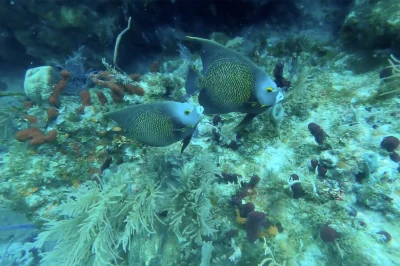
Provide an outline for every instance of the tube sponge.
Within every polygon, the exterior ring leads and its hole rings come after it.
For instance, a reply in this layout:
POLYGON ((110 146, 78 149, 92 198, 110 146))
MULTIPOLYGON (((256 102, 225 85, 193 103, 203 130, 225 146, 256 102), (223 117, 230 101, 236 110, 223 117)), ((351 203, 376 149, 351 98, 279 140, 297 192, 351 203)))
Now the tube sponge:
POLYGON ((281 103, 277 103, 271 108, 270 113, 270 118, 273 124, 276 126, 283 120, 284 116, 284 109, 282 104, 281 103))

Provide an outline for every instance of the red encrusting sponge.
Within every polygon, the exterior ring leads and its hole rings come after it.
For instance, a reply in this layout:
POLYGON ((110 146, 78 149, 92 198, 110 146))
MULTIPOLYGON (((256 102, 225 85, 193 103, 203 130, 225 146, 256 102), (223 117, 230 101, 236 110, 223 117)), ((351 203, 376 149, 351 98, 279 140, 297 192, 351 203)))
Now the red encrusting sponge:
POLYGON ((59 108, 61 105, 60 96, 62 92, 66 86, 70 77, 71 77, 71 73, 65 70, 64 70, 60 72, 61 78, 61 79, 56 85, 54 88, 49 100, 50 105, 55 106, 53 107, 59 108))
POLYGON ((16 133, 15 138, 17 141, 21 142, 25 142, 29 140, 29 145, 39 145, 44 143, 56 141, 57 137, 57 132, 56 130, 52 130, 47 133, 47 135, 45 135, 41 132, 39 128, 29 128, 27 129, 21 130, 16 133))

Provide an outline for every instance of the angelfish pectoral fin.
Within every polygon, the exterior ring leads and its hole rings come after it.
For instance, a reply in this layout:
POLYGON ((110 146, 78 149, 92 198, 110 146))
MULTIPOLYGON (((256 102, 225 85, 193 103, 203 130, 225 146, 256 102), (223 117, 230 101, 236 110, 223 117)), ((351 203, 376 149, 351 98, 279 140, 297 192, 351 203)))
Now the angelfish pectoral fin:
POLYGON ((243 131, 246 126, 250 124, 253 119, 259 114, 256 113, 248 113, 239 124, 234 128, 234 132, 238 132, 236 133, 243 131))
POLYGON ((181 154, 183 153, 183 152, 189 144, 193 135, 193 134, 188 135, 190 136, 185 137, 182 141, 181 154))
POLYGON ((248 104, 252 107, 256 107, 259 103, 256 101, 254 102, 247 102, 247 104, 248 104))
POLYGON ((179 129, 175 129, 173 130, 177 132, 184 133, 186 131, 186 127, 184 127, 179 129))

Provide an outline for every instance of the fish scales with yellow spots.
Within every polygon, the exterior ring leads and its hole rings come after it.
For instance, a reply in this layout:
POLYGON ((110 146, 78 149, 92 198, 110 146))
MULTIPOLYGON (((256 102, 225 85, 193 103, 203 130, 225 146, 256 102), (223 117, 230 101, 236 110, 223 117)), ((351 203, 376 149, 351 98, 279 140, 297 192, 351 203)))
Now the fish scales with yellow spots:
POLYGON ((165 116, 161 111, 157 109, 151 108, 151 109, 136 113, 135 116, 130 118, 132 125, 128 131, 128 135, 130 138, 143 140, 144 143, 151 143, 156 146, 163 146, 164 143, 168 142, 169 139, 173 139, 175 131, 173 122, 171 117, 165 116), (150 131, 153 134, 149 134, 150 131))
POLYGON ((208 96, 215 105, 219 106, 225 110, 236 110, 243 107, 243 105, 251 101, 252 92, 254 85, 254 79, 250 67, 238 61, 227 58, 222 58, 217 61, 214 61, 210 66, 208 70, 208 75, 199 81, 201 87, 207 88, 208 96))
POLYGON ((284 96, 283 92, 278 88, 276 84, 264 71, 242 55, 237 52, 210 40, 194 37, 187 36, 188 39, 201 44, 200 54, 203 67, 203 72, 201 76, 194 68, 190 66, 186 83, 186 89, 187 95, 192 95, 196 92, 199 92, 199 104, 204 107, 204 113, 209 114, 221 114, 233 112, 239 112, 248 114, 239 125, 244 127, 257 115, 264 112, 270 107, 283 100, 284 96))
POLYGON ((140 142, 145 145, 157 147, 167 146, 183 139, 183 144, 181 152, 186 148, 203 114, 203 107, 194 105, 187 103, 183 103, 168 101, 163 102, 135 105, 119 110, 111 112, 105 114, 105 116, 113 120, 119 124, 127 136, 140 142))

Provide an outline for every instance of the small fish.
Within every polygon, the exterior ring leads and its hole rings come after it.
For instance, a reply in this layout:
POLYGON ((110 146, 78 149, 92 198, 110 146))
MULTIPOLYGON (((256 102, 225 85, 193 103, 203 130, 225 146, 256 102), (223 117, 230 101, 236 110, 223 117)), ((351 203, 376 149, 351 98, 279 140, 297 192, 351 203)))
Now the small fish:
POLYGON ((209 114, 220 114, 234 112, 239 112, 247 114, 238 126, 242 128, 251 122, 252 119, 259 114, 264 112, 270 107, 284 99, 284 94, 277 86, 275 82, 261 69, 249 60, 240 54, 221 45, 213 41, 200 38, 187 36, 187 38, 193 41, 199 42, 202 46, 200 54, 204 70, 201 77, 194 68, 190 67, 186 83, 186 92, 190 95, 200 91, 199 98, 200 105, 204 107, 204 113, 209 114))
POLYGON ((124 109, 106 113, 105 116, 117 122, 124 131, 126 131, 128 137, 135 139, 145 145, 156 147, 160 147, 167 146, 183 139, 183 144, 181 150, 181 154, 188 145, 192 137, 203 114, 204 108, 200 106, 196 106, 188 103, 183 103, 168 101, 154 103, 135 105, 124 109))

